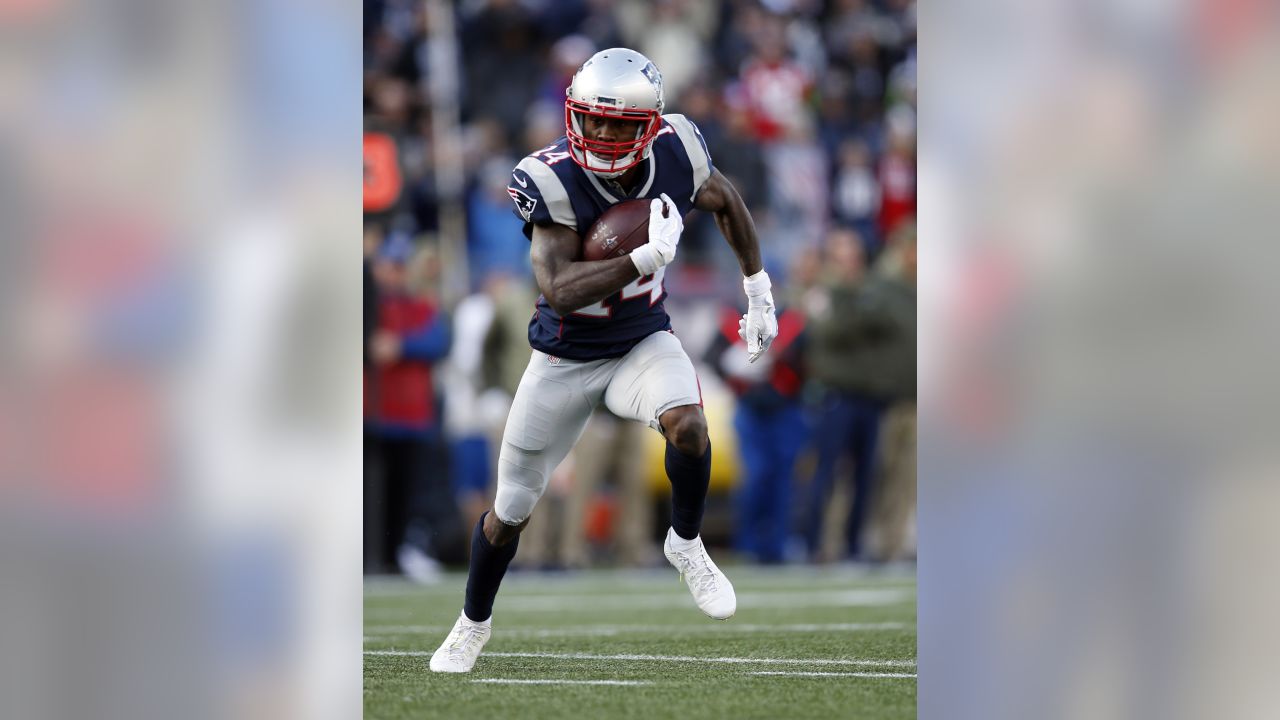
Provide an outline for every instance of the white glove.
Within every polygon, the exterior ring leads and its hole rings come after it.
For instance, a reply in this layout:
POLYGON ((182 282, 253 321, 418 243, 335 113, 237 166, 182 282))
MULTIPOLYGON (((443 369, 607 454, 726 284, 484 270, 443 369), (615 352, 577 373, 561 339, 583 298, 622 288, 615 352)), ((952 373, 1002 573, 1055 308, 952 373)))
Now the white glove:
POLYGON ((643 277, 654 273, 674 260, 678 243, 683 227, 683 220, 675 205, 665 193, 658 199, 652 200, 650 206, 650 218, 648 228, 649 242, 633 250, 629 256, 643 277))
POLYGON ((771 282, 766 272, 762 270, 754 275, 744 278, 743 285, 748 298, 748 311, 739 321, 739 335, 747 344, 750 362, 754 363, 768 349, 778 333, 778 327, 773 299, 771 293, 771 282))

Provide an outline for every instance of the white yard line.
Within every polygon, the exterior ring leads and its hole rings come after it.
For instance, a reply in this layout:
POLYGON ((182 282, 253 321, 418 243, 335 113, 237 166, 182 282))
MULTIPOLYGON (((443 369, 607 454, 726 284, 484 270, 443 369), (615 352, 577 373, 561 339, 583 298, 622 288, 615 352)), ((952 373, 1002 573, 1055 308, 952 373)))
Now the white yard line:
POLYGON ((796 671, 754 671, 746 674, 756 676, 816 677, 847 677, 870 678, 917 678, 917 673, 880 673, 858 672, 818 672, 796 671))
POLYGON ((669 656, 638 654, 627 654, 607 655, 587 653, 489 653, 490 656, 509 657, 572 659, 589 660, 647 661, 652 662, 703 662, 737 664, 797 664, 876 666, 891 667, 914 667, 915 661, 905 660, 812 659, 784 658, 703 657, 689 656, 669 656))
POLYGON ((484 678, 472 680, 473 683, 507 684, 552 685, 596 685, 619 686, 628 686, 651 685, 652 681, 603 680, 566 680, 544 679, 512 679, 484 678))
MULTIPOLYGON (((535 638, 597 636, 610 637, 628 633, 643 633, 662 632, 675 634, 720 633, 815 632, 841 632, 899 630, 907 628, 906 622, 869 622, 865 623, 781 624, 737 624, 733 623, 688 625, 602 625, 540 629, 498 629, 502 636, 535 638)), ((371 625, 365 628, 365 638, 372 637, 419 634, 447 633, 452 626, 408 625, 371 625)))
MULTIPOLYGON (((635 654, 624 654, 610 655, 582 653, 512 652, 485 652, 484 657, 539 658, 576 660, 601 660, 655 662, 683 662, 706 663, 798 665, 827 665, 881 667, 915 667, 915 660, 844 659, 840 658, 763 658, 672 656, 635 654)), ((428 657, 434 653, 430 651, 366 650, 363 655, 376 656, 395 656, 428 657)))

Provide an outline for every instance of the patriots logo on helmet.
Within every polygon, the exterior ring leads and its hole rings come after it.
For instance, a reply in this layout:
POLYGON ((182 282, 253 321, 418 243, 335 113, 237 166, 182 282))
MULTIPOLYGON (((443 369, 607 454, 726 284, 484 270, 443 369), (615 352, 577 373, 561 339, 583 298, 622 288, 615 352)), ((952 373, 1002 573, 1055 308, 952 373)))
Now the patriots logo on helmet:
POLYGON ((641 72, 651 83, 655 88, 659 97, 663 96, 663 82, 661 74, 653 62, 649 62, 642 68, 641 72))
POLYGON ((531 221, 531 217, 533 212, 536 207, 538 200, 512 187, 508 187, 507 190, 522 217, 527 221, 531 221))

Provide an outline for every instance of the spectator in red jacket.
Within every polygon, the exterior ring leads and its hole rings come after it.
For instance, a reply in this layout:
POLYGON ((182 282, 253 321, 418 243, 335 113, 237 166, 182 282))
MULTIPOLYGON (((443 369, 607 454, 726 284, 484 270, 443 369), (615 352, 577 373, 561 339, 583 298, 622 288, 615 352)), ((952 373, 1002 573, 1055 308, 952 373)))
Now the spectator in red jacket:
POLYGON ((915 117, 913 111, 904 105, 898 105, 886 114, 887 138, 887 147, 879 169, 879 180, 881 189, 880 226, 881 237, 888 238, 905 222, 914 219, 917 207, 916 196, 915 117))
POLYGON ((439 571, 437 559, 463 560, 463 532, 449 484, 448 457, 441 431, 440 407, 433 378, 434 364, 448 353, 451 338, 447 319, 425 293, 412 291, 410 278, 414 244, 404 235, 391 235, 372 258, 372 276, 377 287, 376 326, 369 335, 364 376, 366 539, 366 570, 383 571, 397 564, 402 572, 416 580, 431 580, 439 571))
POLYGON ((761 563, 772 564, 785 562, 792 503, 793 472, 797 457, 807 442, 808 430, 800 395, 803 385, 803 336, 805 321, 803 313, 785 308, 777 313, 779 332, 767 354, 754 363, 747 363, 746 345, 738 332, 742 308, 727 307, 722 310, 720 332, 710 345, 706 358, 736 396, 734 422, 744 474, 735 490, 735 549, 761 563))

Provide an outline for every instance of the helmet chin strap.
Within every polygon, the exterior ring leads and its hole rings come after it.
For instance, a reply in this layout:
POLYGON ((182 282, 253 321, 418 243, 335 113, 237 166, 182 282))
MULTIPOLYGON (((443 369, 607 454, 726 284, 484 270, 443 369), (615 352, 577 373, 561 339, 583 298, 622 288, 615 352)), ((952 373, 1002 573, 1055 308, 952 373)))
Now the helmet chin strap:
MULTIPOLYGON (((606 179, 615 179, 625 173, 627 170, 609 171, 593 170, 590 171, 599 177, 606 179)), ((603 165, 607 162, 601 157, 593 153, 587 152, 586 154, 589 160, 596 161, 603 165)), ((624 165, 630 162, 634 153, 628 153, 627 155, 617 159, 617 162, 624 165)))
MULTIPOLYGON (((616 179, 632 168, 626 168, 626 169, 614 171, 598 170, 589 170, 598 177, 605 179, 616 179)), ((588 151, 584 154, 589 161, 601 163, 601 165, 608 164, 608 160, 599 155, 588 151)), ((633 152, 616 159, 618 164, 625 165, 631 162, 634 157, 635 153, 633 152)), ((652 149, 652 143, 643 148, 641 159, 647 159, 652 149)))

